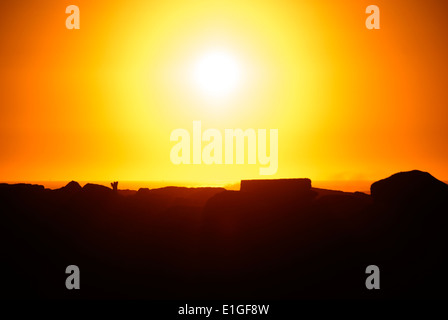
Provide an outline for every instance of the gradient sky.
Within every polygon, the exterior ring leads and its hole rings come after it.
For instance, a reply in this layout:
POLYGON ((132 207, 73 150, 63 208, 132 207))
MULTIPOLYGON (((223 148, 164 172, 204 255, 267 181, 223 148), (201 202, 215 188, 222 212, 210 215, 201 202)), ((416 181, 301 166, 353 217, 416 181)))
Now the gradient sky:
POLYGON ((162 180, 224 183, 249 178, 267 178, 259 175, 259 165, 173 165, 170 160, 170 132, 178 127, 192 131, 192 120, 201 120, 203 128, 279 129, 279 164, 277 174, 268 178, 308 177, 314 180, 376 180, 397 172, 414 169, 424 170, 443 180, 448 180, 448 115, 446 79, 448 72, 447 19, 448 5, 447 1, 329 1, 232 1, 114 1, 18 1, 2 4, 0 24, 0 115, 0 181, 79 180, 162 180), (188 73, 196 58, 212 48, 219 48, 231 53, 241 64, 246 79, 236 92, 218 101, 210 101, 199 93, 188 73), (367 30, 365 8, 372 3, 380 7, 381 13, 381 30, 367 30), (72 3, 80 7, 80 30, 67 30, 65 8, 72 3))

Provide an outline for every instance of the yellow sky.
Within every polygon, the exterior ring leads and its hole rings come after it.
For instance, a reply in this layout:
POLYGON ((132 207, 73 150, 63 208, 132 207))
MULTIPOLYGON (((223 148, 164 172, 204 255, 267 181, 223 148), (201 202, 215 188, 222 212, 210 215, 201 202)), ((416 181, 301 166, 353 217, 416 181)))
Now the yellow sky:
POLYGON ((259 175, 259 165, 174 165, 170 160, 170 133, 179 127, 192 131, 192 121, 201 120, 203 129, 215 128, 222 131, 228 128, 278 129, 278 172, 269 178, 309 177, 314 180, 377 180, 399 171, 417 169, 428 171, 440 179, 448 179, 448 147, 448 115, 446 81, 448 48, 446 42, 447 26, 444 15, 448 6, 437 1, 345 1, 94 1, 77 0, 73 1, 30 1, 3 5, 0 26, 1 57, 0 108, 0 181, 72 180, 162 180, 225 183, 250 178, 267 178, 259 175), (190 70, 199 56, 214 50, 229 52, 238 62, 245 79, 234 92, 219 99, 207 99, 194 84, 190 70), (366 30, 365 7, 374 3, 381 9, 381 30, 366 30), (65 9, 70 3, 80 7, 80 30, 67 30, 65 9))

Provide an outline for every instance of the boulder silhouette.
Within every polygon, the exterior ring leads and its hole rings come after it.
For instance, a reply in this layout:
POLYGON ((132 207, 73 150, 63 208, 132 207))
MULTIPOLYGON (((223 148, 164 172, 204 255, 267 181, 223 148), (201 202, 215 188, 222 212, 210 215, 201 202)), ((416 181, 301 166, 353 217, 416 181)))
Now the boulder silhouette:
POLYGON ((66 185, 65 186, 58 189, 52 190, 52 197, 55 202, 63 203, 74 197, 82 192, 82 188, 79 184, 79 183, 75 181, 71 181, 66 185))
POLYGON ((95 192, 102 193, 107 193, 113 190, 105 186, 96 184, 87 183, 83 188, 84 191, 86 192, 90 192, 97 193, 95 192))
POLYGON ((186 187, 174 187, 166 187, 149 190, 148 192, 150 195, 154 195, 162 197, 168 197, 172 204, 179 205, 183 205, 204 206, 209 199, 215 195, 225 191, 225 188, 207 187, 190 188, 186 187))
POLYGON ((375 217, 372 221, 375 226, 377 237, 371 243, 376 259, 386 261, 389 266, 389 272, 396 284, 393 295, 397 295, 413 297, 441 297, 448 280, 446 275, 447 261, 442 252, 446 252, 448 243, 446 228, 448 224, 448 186, 428 173, 417 170, 397 173, 385 179, 376 182, 371 185, 371 194, 374 201, 374 207, 375 217), (410 282, 411 277, 414 281, 410 282))
POLYGON ((30 203, 47 201, 46 200, 51 190, 45 188, 41 185, 20 183, 18 184, 12 184, 0 183, 0 202, 2 205, 2 207, 15 206, 19 206, 23 207, 30 203))
POLYGON ((63 193, 67 193, 72 194, 79 192, 83 189, 82 188, 79 183, 75 181, 71 181, 65 186, 55 190, 55 191, 59 191, 63 193))
POLYGON ((311 180, 306 178, 299 179, 270 179, 248 180, 241 180, 241 192, 255 196, 259 199, 261 198, 274 200, 278 202, 291 202, 289 201, 304 203, 311 202, 318 194, 311 187, 311 180))
POLYGON ((113 195, 116 194, 113 190, 105 186, 101 185, 94 184, 88 183, 83 188, 83 194, 89 197, 89 198, 94 197, 98 197, 98 201, 100 198, 104 200, 104 197, 108 197, 113 195))
POLYGON ((433 177, 431 174, 417 170, 413 170, 413 171, 397 173, 385 179, 376 182, 371 185, 371 194, 375 202, 389 205, 395 207, 399 206, 412 207, 416 205, 419 206, 430 204, 434 204, 438 206, 440 202, 446 200, 448 193, 448 185, 433 177))
POLYGON ((243 192, 261 193, 278 194, 285 194, 294 193, 305 192, 311 189, 311 180, 306 178, 302 179, 270 179, 248 180, 242 180, 240 190, 243 192))
POLYGON ((18 183, 20 184, 12 184, 0 183, 0 191, 3 192, 25 193, 37 193, 41 192, 45 190, 44 186, 40 185, 32 184, 18 183))

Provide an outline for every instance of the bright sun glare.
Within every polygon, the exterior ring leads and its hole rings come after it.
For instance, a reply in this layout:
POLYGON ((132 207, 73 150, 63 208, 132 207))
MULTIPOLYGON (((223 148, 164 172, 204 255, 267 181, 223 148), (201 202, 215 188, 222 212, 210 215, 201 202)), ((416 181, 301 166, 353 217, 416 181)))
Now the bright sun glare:
POLYGON ((211 51, 199 57, 196 62, 193 69, 193 80, 196 87, 206 96, 214 98, 224 98, 236 90, 241 83, 242 77, 242 72, 241 67, 236 58, 232 55, 226 52, 220 51, 211 51))

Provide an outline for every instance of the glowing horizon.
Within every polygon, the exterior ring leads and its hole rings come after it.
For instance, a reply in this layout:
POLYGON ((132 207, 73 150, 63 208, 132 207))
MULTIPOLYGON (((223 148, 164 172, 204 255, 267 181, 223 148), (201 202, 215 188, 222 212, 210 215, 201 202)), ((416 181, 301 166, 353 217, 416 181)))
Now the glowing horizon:
POLYGON ((200 120, 205 129, 248 128, 278 129, 278 171, 265 179, 308 177, 313 181, 332 180, 379 180, 397 172, 417 169, 428 172, 440 180, 448 180, 448 150, 446 146, 448 119, 446 104, 446 84, 448 46, 444 40, 447 30, 443 15, 448 5, 429 0, 423 4, 410 4, 405 1, 374 1, 381 10, 381 30, 366 30, 364 23, 369 1, 350 2, 312 1, 163 1, 96 1, 78 0, 72 3, 49 2, 9 3, 4 5, 5 16, 0 22, 0 38, 5 49, 1 54, 2 73, 0 101, 1 133, 0 181, 195 181, 199 184, 261 178, 258 165, 174 165, 170 160, 170 132, 177 128, 190 128, 193 121, 200 120), (65 25, 65 6, 75 4, 80 7, 81 30, 66 30, 65 25))

